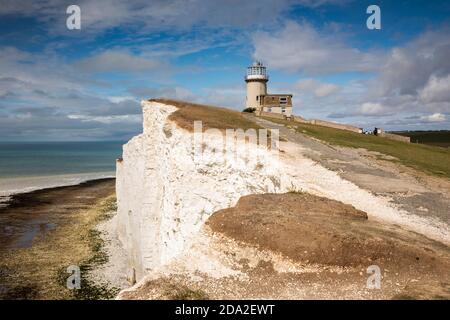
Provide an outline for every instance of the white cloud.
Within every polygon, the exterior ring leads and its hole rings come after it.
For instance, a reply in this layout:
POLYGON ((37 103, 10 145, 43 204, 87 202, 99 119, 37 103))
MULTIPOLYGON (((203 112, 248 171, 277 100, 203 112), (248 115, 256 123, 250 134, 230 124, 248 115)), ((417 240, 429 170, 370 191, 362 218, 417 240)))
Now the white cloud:
POLYGON ((332 94, 337 92, 339 90, 339 86, 332 84, 322 84, 324 85, 320 85, 315 91, 315 95, 318 97, 323 97, 328 96, 332 94))
POLYGON ((420 98, 424 103, 439 102, 450 102, 450 74, 445 77, 440 78, 433 75, 430 77, 427 83, 424 88, 420 90, 420 98))
POLYGON ((79 115, 75 114, 71 114, 67 116, 69 119, 80 120, 83 122, 94 122, 106 124, 119 124, 123 125, 128 122, 134 124, 141 123, 143 118, 139 115, 125 115, 95 116, 79 115))
POLYGON ((208 88, 204 90, 204 96, 199 98, 199 102, 202 103, 227 107, 237 110, 241 110, 244 108, 246 91, 244 86, 242 85, 240 86, 224 87, 220 87, 208 88))
POLYGON ((380 66, 379 73, 368 85, 370 89, 367 96, 368 100, 382 99, 383 103, 398 111, 413 112, 450 112, 450 58, 450 39, 448 35, 448 30, 427 31, 402 47, 392 48, 385 62, 380 66))
POLYGON ((101 53, 77 62, 76 65, 86 72, 114 72, 137 73, 147 72, 152 70, 164 68, 166 72, 169 72, 169 66, 160 61, 144 58, 123 50, 106 50, 101 53))
MULTIPOLYGON (((272 25, 278 23, 281 14, 289 10, 292 6, 299 5, 315 8, 327 4, 341 4, 349 1, 335 0, 265 0, 253 1, 231 0, 227 1, 219 0, 192 0, 188 1, 182 0, 135 0, 131 1, 113 0, 79 0, 76 4, 80 6, 82 18, 81 30, 83 35, 102 32, 117 27, 131 27, 138 32, 146 33, 150 31, 163 30, 185 30, 198 26, 215 28, 232 27, 248 27, 254 25, 272 25)), ((67 32, 65 25, 66 14, 65 9, 70 3, 64 0, 3 0, 0 9, 0 15, 15 14, 26 16, 31 16, 48 25, 50 32, 56 33, 75 34, 67 32)))
POLYGON ((170 98, 180 100, 191 101, 195 101, 199 97, 187 88, 175 85, 170 85, 170 86, 148 87, 144 86, 140 87, 132 87, 128 89, 129 93, 133 94, 139 100, 153 98, 170 98))
POLYGON ((298 82, 295 87, 297 101, 302 104, 302 109, 298 109, 297 113, 304 113, 312 117, 324 117, 324 113, 330 117, 343 119, 350 118, 354 121, 368 117, 375 119, 382 117, 386 120, 395 117, 411 121, 417 124, 421 114, 433 114, 430 120, 445 125, 445 121, 437 122, 441 117, 434 114, 444 115, 450 113, 450 48, 449 29, 445 27, 439 30, 430 30, 421 34, 410 42, 390 49, 369 50, 360 50, 348 44, 345 36, 339 28, 329 35, 325 29, 318 29, 306 23, 290 22, 276 32, 257 32, 253 35, 254 57, 263 60, 270 68, 302 75, 307 74, 311 76, 333 75, 355 71, 364 72, 370 77, 357 81, 359 90, 350 93, 349 86, 355 86, 355 81, 339 84, 339 88, 319 84, 318 80, 308 79, 298 82), (414 119, 408 117, 416 115, 414 119))
POLYGON ((135 97, 131 96, 111 96, 107 98, 109 99, 108 100, 116 104, 128 101, 137 102, 139 102, 135 97))
POLYGON ((443 114, 439 113, 435 113, 427 116, 422 116, 420 119, 424 121, 431 122, 442 122, 446 121, 446 116, 443 114))
POLYGON ((301 90, 312 93, 318 98, 326 97, 335 93, 339 91, 340 87, 334 84, 321 82, 314 79, 305 79, 298 82, 297 81, 296 87, 301 90))
POLYGON ((377 103, 365 102, 367 103, 363 103, 358 113, 360 115, 382 115, 382 114, 387 112, 387 108, 380 104, 381 103, 377 103))
MULTIPOLYGON (((68 119, 67 114, 78 115, 98 121, 110 121, 109 116, 119 120, 129 114, 134 116, 141 111, 134 101, 144 98, 163 96, 240 108, 245 98, 244 84, 198 89, 195 93, 179 85, 167 73, 178 72, 165 63, 173 58, 213 47, 246 54, 247 35, 254 30, 276 30, 271 32, 257 32, 253 34, 254 56, 263 60, 271 68, 296 73, 300 77, 355 71, 367 72, 369 76, 375 75, 372 80, 356 80, 337 85, 313 79, 302 80, 296 86, 283 84, 284 88, 276 88, 276 83, 271 83, 271 91, 285 91, 287 86, 293 94, 296 113, 307 116, 321 118, 331 113, 345 122, 345 117, 364 118, 376 121, 387 115, 401 119, 442 126, 448 122, 450 111, 450 40, 447 29, 426 32, 412 41, 396 48, 378 50, 360 49, 349 44, 342 29, 337 28, 331 33, 303 22, 288 22, 277 31, 284 12, 297 5, 313 7, 340 1, 329 0, 274 0, 225 2, 217 0, 130 1, 108 0, 91 1, 79 0, 83 17, 81 36, 88 38, 90 33, 96 34, 119 26, 124 32, 136 31, 131 36, 108 43, 108 47, 78 62, 70 63, 57 53, 56 45, 69 45, 63 42, 48 44, 44 54, 31 54, 12 48, 0 48, 0 98, 0 115, 4 115, 18 106, 4 102, 12 99, 22 107, 16 117, 31 118, 26 125, 31 127, 44 123, 50 128, 64 124, 76 131, 77 126, 85 128, 77 119, 68 119), (90 72, 104 72, 133 73, 127 80, 122 77, 103 78, 90 72), (168 31, 168 37, 159 37, 159 31, 168 31), (127 50, 121 49, 120 45, 127 45, 127 50), (49 119, 60 121, 41 121, 49 119)), ((28 16, 38 19, 41 27, 58 34, 57 25, 65 30, 65 10, 66 0, 11 1, 5 0, 0 7, 0 14, 15 14, 28 16)), ((3 126, 22 128, 21 123, 12 121, 2 121, 3 126)), ((194 61, 189 67, 192 74, 199 71, 194 61)))
MULTIPOLYGON (((0 102, 0 135, 5 139, 85 139, 96 138, 101 139, 126 138, 139 131, 141 127, 136 125, 136 119, 141 119, 141 110, 136 98, 130 95, 116 95, 112 96, 102 93, 105 88, 112 89, 114 83, 103 83, 63 60, 52 54, 29 53, 13 48, 0 48, 0 68, 2 72, 0 79, 0 94, 2 98, 0 102), (120 123, 120 126, 104 127, 108 123, 120 123)), ((115 87, 115 92, 123 92, 126 88, 115 87)))
POLYGON ((256 32, 252 38, 253 44, 255 48, 254 57, 265 62, 272 68, 279 69, 290 72, 300 72, 310 74, 326 74, 339 72, 362 71, 373 71, 378 69, 383 55, 379 52, 372 51, 368 53, 347 45, 335 34, 332 36, 321 33, 307 23, 298 23, 289 21, 281 31, 275 33, 261 32, 256 32))

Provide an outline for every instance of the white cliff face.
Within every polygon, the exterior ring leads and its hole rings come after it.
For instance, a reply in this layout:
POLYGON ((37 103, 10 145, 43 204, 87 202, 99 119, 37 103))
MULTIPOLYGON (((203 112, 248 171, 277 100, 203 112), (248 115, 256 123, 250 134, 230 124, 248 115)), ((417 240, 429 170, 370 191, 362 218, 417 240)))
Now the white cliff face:
POLYGON ((120 239, 129 253, 130 267, 134 268, 138 279, 148 272, 165 264, 182 252, 188 242, 198 231, 208 217, 215 211, 235 205, 241 196, 254 193, 287 191, 290 185, 277 168, 277 159, 269 151, 255 147, 251 151, 252 155, 259 154, 260 163, 255 163, 245 158, 245 152, 236 151, 238 159, 228 162, 224 161, 224 154, 216 150, 218 134, 205 134, 203 140, 199 145, 204 158, 200 161, 194 154, 194 134, 178 127, 167 120, 168 115, 176 110, 175 107, 154 102, 143 102, 144 122, 143 134, 135 137, 123 147, 123 161, 118 161, 116 189, 118 201, 118 224, 117 229, 120 239))
POLYGON ((271 192, 278 193, 293 190, 303 190, 319 196, 323 196, 350 204, 368 213, 369 217, 399 224, 414 230, 448 242, 449 238, 448 228, 409 216, 389 203, 389 199, 377 197, 370 193, 343 179, 336 173, 326 169, 303 156, 298 146, 287 143, 281 148, 286 151, 278 158, 275 152, 256 146, 237 144, 233 154, 237 157, 232 161, 226 161, 223 153, 217 151, 220 134, 206 133, 200 145, 194 143, 195 134, 178 127, 166 118, 177 108, 165 104, 144 101, 142 104, 144 116, 144 132, 130 140, 123 148, 123 161, 117 161, 116 190, 118 202, 117 233, 128 254, 129 269, 134 269, 138 280, 148 273, 162 268, 179 255, 188 247, 189 242, 198 232, 208 217, 215 211, 235 205, 242 195, 271 192), (249 161, 245 151, 257 157, 257 161, 249 161), (203 157, 200 161, 198 157, 198 145, 203 157))

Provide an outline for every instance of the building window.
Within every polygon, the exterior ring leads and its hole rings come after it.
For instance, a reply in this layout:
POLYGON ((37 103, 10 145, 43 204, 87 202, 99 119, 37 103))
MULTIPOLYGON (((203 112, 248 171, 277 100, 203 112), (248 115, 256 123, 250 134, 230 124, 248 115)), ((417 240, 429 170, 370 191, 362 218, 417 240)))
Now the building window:
POLYGON ((282 109, 282 113, 285 113, 286 112, 286 108, 284 107, 282 107, 281 111, 282 109))
POLYGON ((267 108, 268 112, 272 112, 272 108, 268 108, 268 110, 267 108))
POLYGON ((257 95, 256 100, 259 101, 259 96, 258 97, 257 95))
POLYGON ((288 100, 287 97, 280 97, 279 100, 280 104, 287 104, 288 100))

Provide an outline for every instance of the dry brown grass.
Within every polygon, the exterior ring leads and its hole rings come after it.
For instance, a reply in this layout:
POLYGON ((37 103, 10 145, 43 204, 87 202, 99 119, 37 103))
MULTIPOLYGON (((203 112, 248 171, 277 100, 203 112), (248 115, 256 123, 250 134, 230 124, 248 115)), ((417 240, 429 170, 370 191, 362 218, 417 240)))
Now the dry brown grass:
POLYGON ((157 99, 151 99, 148 101, 153 101, 175 106, 179 109, 169 116, 169 120, 174 121, 178 126, 187 130, 193 132, 194 121, 202 120, 203 129, 213 128, 221 130, 232 129, 241 129, 245 130, 250 129, 259 129, 263 128, 251 121, 246 119, 240 112, 231 110, 225 108, 186 102, 170 99, 161 98, 157 99))

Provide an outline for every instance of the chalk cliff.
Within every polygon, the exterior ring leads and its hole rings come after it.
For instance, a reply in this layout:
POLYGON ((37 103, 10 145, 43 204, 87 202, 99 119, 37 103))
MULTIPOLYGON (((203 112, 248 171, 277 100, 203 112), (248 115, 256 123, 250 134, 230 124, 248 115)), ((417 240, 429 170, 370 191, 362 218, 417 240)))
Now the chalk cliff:
POLYGON ((144 120, 143 133, 130 140, 123 148, 123 158, 117 162, 117 175, 116 188, 118 203, 117 231, 120 239, 129 254, 129 266, 135 270, 137 280, 149 271, 162 266, 182 252, 190 238, 198 231, 208 217, 217 210, 234 206, 242 195, 267 192, 286 192, 292 186, 290 177, 283 168, 279 168, 276 156, 270 150, 253 146, 249 152, 258 155, 258 163, 249 162, 245 152, 238 145, 236 152, 237 160, 225 162, 223 153, 217 151, 217 138, 221 139, 219 133, 205 134, 201 143, 202 161, 196 160, 194 146, 194 133, 180 128, 168 120, 168 116, 177 109, 173 106, 145 100, 142 104, 144 120))
MULTIPOLYGON (((276 146, 270 149, 254 144, 236 143, 231 153, 234 157, 232 161, 219 150, 223 139, 221 131, 205 131, 200 141, 195 133, 180 127, 168 117, 179 109, 169 103, 143 101, 143 133, 131 139, 123 148, 123 158, 117 162, 116 189, 118 204, 116 232, 128 255, 128 268, 139 280, 164 268, 185 252, 210 215, 219 210, 234 207, 242 196, 251 194, 274 193, 284 193, 290 191, 305 191, 311 194, 343 202, 367 213, 369 219, 393 223, 438 240, 448 242, 448 229, 421 217, 410 215, 390 202, 390 198, 377 196, 340 177, 338 173, 325 168, 303 155, 303 146, 283 141, 280 149, 276 146)), ((188 253, 185 266, 189 264, 197 266, 188 253)))

